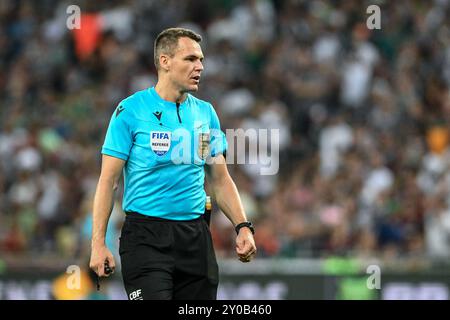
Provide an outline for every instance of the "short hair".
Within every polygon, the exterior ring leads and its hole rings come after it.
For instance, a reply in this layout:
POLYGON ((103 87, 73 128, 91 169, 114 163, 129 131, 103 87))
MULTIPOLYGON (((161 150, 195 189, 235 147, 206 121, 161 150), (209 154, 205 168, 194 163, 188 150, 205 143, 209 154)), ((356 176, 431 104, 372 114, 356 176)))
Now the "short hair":
POLYGON ((202 37, 198 34, 189 29, 181 28, 169 28, 164 30, 159 34, 155 40, 154 45, 154 63, 157 70, 159 67, 159 57, 161 53, 168 54, 172 58, 178 45, 178 39, 182 37, 187 37, 197 42, 198 43, 202 41, 202 37))

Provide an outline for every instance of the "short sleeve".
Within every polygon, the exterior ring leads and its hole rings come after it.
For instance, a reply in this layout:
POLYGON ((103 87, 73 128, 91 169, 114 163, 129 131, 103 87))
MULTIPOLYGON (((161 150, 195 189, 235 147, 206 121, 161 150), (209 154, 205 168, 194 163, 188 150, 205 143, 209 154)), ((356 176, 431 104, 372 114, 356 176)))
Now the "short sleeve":
POLYGON ((219 119, 212 105, 210 105, 211 118, 210 119, 211 141, 211 156, 214 157, 220 154, 222 154, 225 156, 227 148, 228 147, 226 137, 222 130, 221 131, 220 123, 219 119))
POLYGON ((123 104, 120 104, 116 109, 111 118, 107 131, 104 143, 102 149, 102 154, 109 155, 126 161, 128 159, 132 145, 133 140, 132 135, 130 128, 129 114, 123 104))

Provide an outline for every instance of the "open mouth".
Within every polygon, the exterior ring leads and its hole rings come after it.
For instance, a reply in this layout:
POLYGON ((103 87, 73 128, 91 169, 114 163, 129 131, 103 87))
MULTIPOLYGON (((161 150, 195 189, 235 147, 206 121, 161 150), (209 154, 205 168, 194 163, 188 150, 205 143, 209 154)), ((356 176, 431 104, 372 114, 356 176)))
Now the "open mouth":
POLYGON ((200 79, 200 76, 194 76, 190 78, 194 80, 198 83, 200 79))

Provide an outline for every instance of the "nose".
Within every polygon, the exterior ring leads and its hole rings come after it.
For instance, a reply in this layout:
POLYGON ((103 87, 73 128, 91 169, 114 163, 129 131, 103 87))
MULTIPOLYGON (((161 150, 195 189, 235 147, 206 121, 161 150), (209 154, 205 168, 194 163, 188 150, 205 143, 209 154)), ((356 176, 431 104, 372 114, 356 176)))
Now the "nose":
POLYGON ((204 67, 203 68, 203 64, 199 59, 196 64, 195 69, 197 71, 203 71, 204 67))

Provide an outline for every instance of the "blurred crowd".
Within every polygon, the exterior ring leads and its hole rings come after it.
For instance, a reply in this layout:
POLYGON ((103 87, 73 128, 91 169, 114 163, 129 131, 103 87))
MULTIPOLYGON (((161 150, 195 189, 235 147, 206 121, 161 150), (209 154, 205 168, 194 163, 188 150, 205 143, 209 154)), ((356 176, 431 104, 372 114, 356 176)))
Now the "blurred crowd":
MULTIPOLYGON (((393 258, 410 257, 450 261, 450 1, 276 0, 103 1, 27 1, 1 0, 0 5, 0 257, 56 256, 71 258, 85 254, 90 238, 92 199, 100 170, 100 151, 110 116, 120 101, 134 92, 155 85, 156 77, 153 61, 153 42, 157 34, 166 27, 179 26, 191 28, 203 36, 204 70, 198 97, 212 102, 220 118, 222 129, 279 129, 279 171, 277 175, 261 176, 258 164, 230 164, 229 169, 238 187, 248 216, 255 224, 259 257, 324 257, 332 255, 393 258), (366 25, 368 5, 380 6, 381 29, 370 30, 366 25), (82 30, 68 30, 67 20, 74 11, 66 11, 71 4, 80 6, 82 30)), ((212 231, 218 257, 234 257, 234 231, 229 221, 214 206, 212 231)), ((118 196, 109 233, 109 246, 116 246, 123 216, 118 196)))

